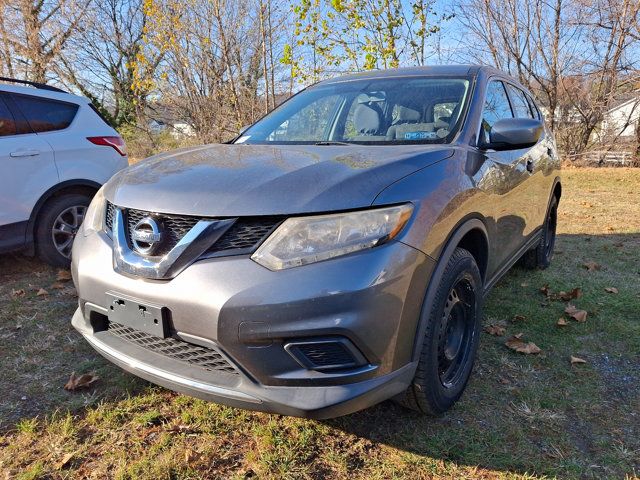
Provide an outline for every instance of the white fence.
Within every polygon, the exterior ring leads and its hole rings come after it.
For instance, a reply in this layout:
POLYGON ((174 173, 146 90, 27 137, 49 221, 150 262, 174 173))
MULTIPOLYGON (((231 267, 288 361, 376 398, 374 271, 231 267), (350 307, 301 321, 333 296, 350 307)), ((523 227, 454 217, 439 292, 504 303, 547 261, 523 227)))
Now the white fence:
POLYGON ((617 166, 634 166, 634 153, 630 151, 592 151, 574 155, 567 155, 566 158, 571 161, 578 161, 582 163, 617 166))

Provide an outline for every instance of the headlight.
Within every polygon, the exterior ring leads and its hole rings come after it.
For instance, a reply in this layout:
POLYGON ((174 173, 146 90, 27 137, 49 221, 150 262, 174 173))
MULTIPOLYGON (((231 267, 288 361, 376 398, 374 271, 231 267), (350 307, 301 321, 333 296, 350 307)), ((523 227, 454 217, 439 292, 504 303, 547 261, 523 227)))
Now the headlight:
POLYGON ((82 225, 83 235, 86 236, 93 232, 101 231, 104 227, 106 208, 106 201, 104 196, 103 187, 98 190, 98 191, 93 198, 86 212, 82 225))
POLYGON ((285 220, 251 257, 256 262, 271 270, 279 270, 321 261, 376 246, 396 236, 402 229, 410 217, 413 207, 410 203, 398 206, 345 213, 291 218, 285 220))

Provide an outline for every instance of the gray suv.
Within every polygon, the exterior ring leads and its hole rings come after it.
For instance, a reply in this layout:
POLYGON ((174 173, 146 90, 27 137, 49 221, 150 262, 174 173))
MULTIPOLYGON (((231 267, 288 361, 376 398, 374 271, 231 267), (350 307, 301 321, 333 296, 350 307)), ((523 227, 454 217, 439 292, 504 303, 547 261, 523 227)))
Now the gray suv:
POLYGON ((158 155, 116 174, 94 197, 73 247, 72 270, 80 301, 72 324, 99 353, 126 370, 169 389, 232 406, 304 417, 325 418, 346 414, 390 398, 423 413, 438 414, 450 408, 461 395, 470 376, 479 341, 483 298, 518 259, 529 268, 547 268, 552 257, 561 189, 557 148, 530 93, 503 72, 483 66, 443 66, 370 72, 320 82, 292 97, 228 144, 201 146, 158 155))

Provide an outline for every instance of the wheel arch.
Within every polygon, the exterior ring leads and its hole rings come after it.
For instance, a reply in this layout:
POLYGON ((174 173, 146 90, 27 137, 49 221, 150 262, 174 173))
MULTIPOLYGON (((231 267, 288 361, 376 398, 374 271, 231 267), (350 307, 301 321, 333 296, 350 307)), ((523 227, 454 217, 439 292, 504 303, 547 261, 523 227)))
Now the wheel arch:
POLYGON ((102 185, 94 181, 86 179, 72 179, 56 184, 45 192, 43 194, 36 203, 32 211, 27 225, 25 245, 26 249, 25 253, 29 255, 35 255, 35 250, 34 233, 36 228, 39 214, 45 204, 50 200, 61 195, 70 194, 83 194, 92 197, 102 185))
POLYGON ((476 261, 480 272, 482 281, 485 282, 489 260, 489 238, 488 231, 483 219, 478 216, 472 215, 464 218, 459 222, 448 237, 437 260, 436 265, 431 276, 423 302, 414 340, 413 352, 411 358, 413 362, 417 362, 420 356, 422 347, 422 339, 426 330, 430 307, 434 300, 438 286, 442 278, 448 261, 456 248, 464 248, 469 251, 476 261))

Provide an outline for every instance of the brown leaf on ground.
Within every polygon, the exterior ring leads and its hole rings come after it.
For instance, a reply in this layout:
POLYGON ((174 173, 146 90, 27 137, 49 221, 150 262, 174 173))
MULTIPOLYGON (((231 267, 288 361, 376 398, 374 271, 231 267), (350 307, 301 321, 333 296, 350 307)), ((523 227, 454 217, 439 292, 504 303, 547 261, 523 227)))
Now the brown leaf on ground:
POLYGON ((567 301, 580 298, 582 296, 582 292, 581 288, 575 288, 570 291, 571 292, 566 292, 562 291, 558 293, 557 297, 563 301, 567 301))
POLYGON ((522 340, 522 334, 518 334, 520 335, 515 335, 505 342, 505 345, 509 348, 519 353, 528 354, 537 354, 541 352, 540 348, 532 342, 526 342, 522 340))
POLYGON ((75 372, 72 372, 69 381, 64 385, 64 389, 70 391, 74 391, 79 389, 88 387, 96 381, 97 381, 99 377, 92 373, 88 374, 83 374, 79 376, 76 376, 75 372))
POLYGON ((607 293, 618 294, 618 289, 614 287, 607 287, 604 289, 607 293))
POLYGON ((68 270, 59 269, 57 273, 56 278, 56 280, 61 282, 70 281, 72 277, 71 276, 71 272, 68 270))
POLYGON ((63 289, 65 288, 65 284, 60 282, 55 282, 49 287, 52 289, 63 289))
POLYGON ((601 265, 595 262, 591 261, 583 263, 583 267, 585 267, 589 272, 599 270, 601 270, 601 265))
POLYGON ((567 326, 568 324, 567 320, 563 317, 562 317, 558 319, 557 324, 559 326, 567 326))
POLYGON ((64 468, 70 461, 73 457, 75 453, 68 453, 63 456, 63 457, 56 465, 56 469, 60 470, 64 468))
POLYGON ((582 323, 586 322, 587 318, 587 311, 576 308, 573 304, 567 304, 567 306, 565 309, 565 313, 578 322, 582 323))
POLYGON ((513 319, 511 320, 514 322, 519 322, 524 321, 526 320, 526 316, 522 315, 514 315, 513 319))
POLYGON ((20 297, 24 296, 26 292, 25 291, 24 289, 17 289, 19 290, 12 289, 11 294, 12 297, 20 297))
POLYGON ((570 362, 572 365, 575 364, 582 364, 587 363, 586 360, 583 359, 572 355, 570 358, 570 362))
POLYGON ((548 297, 550 295, 550 291, 549 286, 547 283, 540 288, 540 292, 543 294, 548 297))
POLYGON ((491 335, 496 336, 502 336, 506 333, 504 332, 506 331, 504 327, 499 325, 491 324, 484 328, 485 332, 491 335))
POLYGON ((43 288, 39 288, 36 294, 36 296, 45 296, 49 295, 48 291, 43 288))

